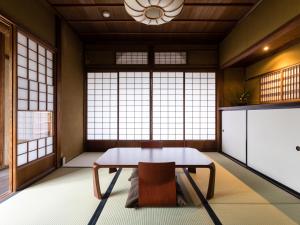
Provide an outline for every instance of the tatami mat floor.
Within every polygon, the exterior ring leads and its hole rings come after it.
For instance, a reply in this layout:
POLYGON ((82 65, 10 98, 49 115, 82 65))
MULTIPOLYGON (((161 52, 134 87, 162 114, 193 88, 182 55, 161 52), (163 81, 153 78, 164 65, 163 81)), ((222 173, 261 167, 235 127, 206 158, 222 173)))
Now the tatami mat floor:
MULTIPOLYGON (((24 190, 0 204, 0 223, 7 225, 82 225, 88 224, 99 204, 99 200, 93 197, 92 182, 92 168, 60 168, 39 182, 24 190)), ((287 193, 223 156, 217 153, 206 154, 215 161, 217 170, 215 197, 209 201, 211 207, 222 223, 230 225, 278 225, 300 224, 300 200, 287 193)), ((211 220, 203 206, 195 204, 195 207, 165 209, 149 209, 137 210, 124 208, 128 189, 130 184, 127 179, 131 171, 123 169, 108 199, 96 224, 108 224, 112 225, 129 224, 167 224, 212 224, 211 220)), ((205 169, 198 169, 197 174, 192 176, 204 194, 206 193, 208 173, 205 169)), ((114 176, 104 169, 100 171, 102 193, 106 190, 114 176)), ((84 155, 76 159, 78 164, 73 162, 72 167, 87 167, 91 160, 85 160, 99 157, 98 155, 90 156, 84 155)), ((198 200, 182 172, 181 180, 193 199, 198 200)))

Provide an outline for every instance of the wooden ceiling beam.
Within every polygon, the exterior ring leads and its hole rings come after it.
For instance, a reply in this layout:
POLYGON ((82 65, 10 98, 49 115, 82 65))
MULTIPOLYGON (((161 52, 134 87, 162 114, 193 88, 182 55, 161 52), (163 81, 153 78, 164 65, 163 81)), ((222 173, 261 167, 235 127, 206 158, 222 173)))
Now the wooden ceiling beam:
POLYGON ((114 35, 129 35, 148 36, 153 35, 155 36, 160 35, 164 35, 168 36, 173 35, 181 35, 185 36, 190 35, 223 35, 227 33, 223 32, 140 32, 142 33, 136 32, 112 32, 108 33, 100 32, 78 32, 78 34, 82 36, 97 35, 101 36, 114 35))
MULTIPOLYGON (((107 22, 137 22, 133 19, 70 19, 66 21, 72 23, 90 23, 107 22)), ((238 21, 237 19, 175 19, 170 22, 209 22, 224 23, 228 22, 229 23, 234 23, 238 21)))
MULTIPOLYGON (((232 2, 227 2, 229 3, 184 3, 184 6, 194 6, 213 7, 251 7, 255 4, 254 3, 244 2, 240 2, 236 3, 232 2)), ((49 3, 53 6, 56 7, 102 7, 112 7, 116 6, 117 7, 124 6, 124 4, 122 3, 79 3, 71 3, 53 4, 49 3)))

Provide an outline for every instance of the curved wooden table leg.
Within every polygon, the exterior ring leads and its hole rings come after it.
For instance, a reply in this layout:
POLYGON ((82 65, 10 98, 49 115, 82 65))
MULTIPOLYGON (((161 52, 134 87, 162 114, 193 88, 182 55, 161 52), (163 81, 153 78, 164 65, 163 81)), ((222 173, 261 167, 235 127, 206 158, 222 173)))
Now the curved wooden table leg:
POLYGON ((98 170, 101 168, 97 165, 93 165, 93 182, 94 196, 99 199, 103 198, 102 197, 100 188, 99 177, 98 170))
POLYGON ((215 180, 215 167, 214 163, 211 163, 209 166, 210 174, 208 187, 207 196, 207 197, 205 198, 210 199, 214 196, 215 180))

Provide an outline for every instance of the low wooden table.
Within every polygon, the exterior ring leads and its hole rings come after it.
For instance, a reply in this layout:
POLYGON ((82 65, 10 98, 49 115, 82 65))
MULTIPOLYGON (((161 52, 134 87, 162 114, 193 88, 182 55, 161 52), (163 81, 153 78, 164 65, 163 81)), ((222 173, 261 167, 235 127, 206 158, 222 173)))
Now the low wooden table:
POLYGON ((214 196, 215 176, 215 166, 213 162, 202 153, 196 149, 192 148, 179 148, 113 148, 109 149, 100 157, 94 162, 93 169, 93 174, 94 194, 96 198, 101 199, 102 197, 100 187, 98 170, 101 168, 108 168, 112 171, 114 171, 118 168, 137 168, 139 162, 149 162, 153 163, 164 162, 175 162, 177 168, 188 168, 190 172, 196 172, 196 168, 207 168, 210 170, 210 174, 207 194, 206 198, 209 199, 214 196))

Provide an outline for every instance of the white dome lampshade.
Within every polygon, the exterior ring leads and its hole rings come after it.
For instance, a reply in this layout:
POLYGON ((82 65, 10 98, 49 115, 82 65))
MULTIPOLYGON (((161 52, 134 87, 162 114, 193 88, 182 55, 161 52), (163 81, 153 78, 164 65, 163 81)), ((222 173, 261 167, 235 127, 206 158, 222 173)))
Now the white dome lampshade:
POLYGON ((183 5, 185 0, 124 0, 125 9, 129 15, 133 17, 136 21, 148 25, 160 25, 169 22, 182 12, 183 5))

